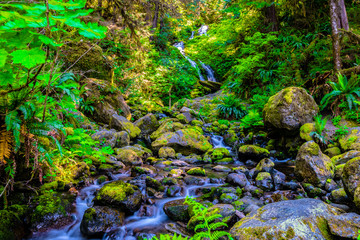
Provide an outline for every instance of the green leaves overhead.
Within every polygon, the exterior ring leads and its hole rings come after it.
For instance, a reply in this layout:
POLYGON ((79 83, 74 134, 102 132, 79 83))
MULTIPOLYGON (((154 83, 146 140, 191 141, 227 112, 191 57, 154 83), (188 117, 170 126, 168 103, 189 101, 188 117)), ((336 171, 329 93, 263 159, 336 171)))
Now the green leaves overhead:
POLYGON ((5 49, 0 49, 0 68, 4 67, 4 65, 5 65, 8 53, 7 52, 5 49))
POLYGON ((10 54, 13 58, 13 63, 16 64, 20 64, 29 69, 39 64, 45 63, 46 55, 46 53, 42 50, 38 48, 33 48, 35 49, 25 50, 17 50, 13 52, 10 54))

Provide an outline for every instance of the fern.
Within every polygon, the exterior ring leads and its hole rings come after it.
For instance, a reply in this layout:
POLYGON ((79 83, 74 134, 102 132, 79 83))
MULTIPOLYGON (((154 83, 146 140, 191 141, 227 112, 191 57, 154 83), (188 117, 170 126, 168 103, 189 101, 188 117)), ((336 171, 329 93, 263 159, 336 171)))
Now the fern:
MULTIPOLYGON (((7 131, 3 128, 0 132, 0 165, 4 164, 6 163, 6 159, 9 159, 12 151, 12 147, 11 145, 12 141, 12 137, 11 132, 7 131)), ((4 126, 2 127, 4 128, 4 126)))
POLYGON ((315 123, 315 132, 311 132, 310 135, 314 140, 316 142, 317 142, 323 146, 326 146, 329 142, 329 141, 324 134, 324 130, 328 119, 328 116, 323 119, 321 115, 318 115, 314 117, 315 123))
POLYGON ((182 237, 181 235, 177 235, 176 233, 173 235, 166 234, 162 234, 158 237, 160 238, 154 237, 150 240, 187 240, 190 238, 186 237, 182 237))
POLYGON ((246 115, 247 111, 245 105, 240 102, 236 97, 232 95, 228 95, 220 99, 220 103, 217 107, 220 116, 229 119, 240 119, 246 115))

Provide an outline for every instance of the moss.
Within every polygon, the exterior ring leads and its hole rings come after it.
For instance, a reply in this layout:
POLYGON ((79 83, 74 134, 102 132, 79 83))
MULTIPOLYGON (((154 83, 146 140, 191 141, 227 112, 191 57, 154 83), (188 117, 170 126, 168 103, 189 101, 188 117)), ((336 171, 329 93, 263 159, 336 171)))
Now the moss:
POLYGON ((267 172, 262 172, 258 174, 256 178, 256 181, 261 181, 265 179, 271 179, 271 174, 267 172))
POLYGON ((187 171, 187 174, 191 175, 206 176, 206 174, 205 169, 198 167, 194 168, 193 168, 187 171))
POLYGON ((179 114, 175 117, 182 123, 189 123, 189 122, 184 114, 179 114))
POLYGON ((116 182, 109 183, 103 186, 99 191, 96 197, 96 200, 101 201, 103 197, 104 198, 109 198, 119 202, 124 201, 127 196, 132 194, 135 192, 133 188, 136 186, 126 183, 122 181, 114 181, 116 182))
POLYGON ((6 240, 21 239, 21 237, 19 237, 21 230, 20 230, 22 223, 18 215, 10 211, 4 210, 0 210, 0 239, 2 240, 6 240))
POLYGON ((114 166, 107 164, 101 164, 99 168, 99 170, 105 171, 109 171, 115 168, 114 167, 114 166))
POLYGON ((313 123, 307 123, 303 125, 302 125, 300 129, 300 135, 301 139, 306 140, 304 141, 309 141, 313 140, 311 136, 310 137, 310 133, 316 131, 315 128, 315 124, 313 123))
POLYGON ((57 190, 58 186, 58 181, 52 181, 54 182, 47 183, 41 186, 40 190, 41 192, 45 192, 51 190, 55 190, 53 191, 57 190))
POLYGON ((239 148, 239 153, 247 154, 260 155, 268 155, 270 154, 268 150, 264 148, 258 147, 260 146, 250 145, 244 145, 239 148))
POLYGON ((65 127, 64 129, 66 133, 66 135, 70 136, 68 135, 74 135, 74 129, 71 127, 65 127))
POLYGON ((191 123, 191 125, 200 127, 203 126, 203 122, 198 120, 192 120, 191 123))

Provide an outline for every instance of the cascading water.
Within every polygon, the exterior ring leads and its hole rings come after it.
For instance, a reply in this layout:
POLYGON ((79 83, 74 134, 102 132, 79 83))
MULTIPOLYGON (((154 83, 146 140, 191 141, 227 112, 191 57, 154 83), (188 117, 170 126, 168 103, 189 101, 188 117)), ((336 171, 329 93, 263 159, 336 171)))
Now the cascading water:
MULTIPOLYGON (((188 60, 192 67, 196 69, 198 73, 199 77, 200 80, 203 81, 205 80, 201 73, 201 72, 196 62, 191 59, 187 56, 186 55, 184 49, 185 51, 185 46, 184 42, 180 41, 182 42, 175 43, 173 46, 179 49, 179 50, 184 57, 188 60)), ((201 67, 205 70, 208 81, 216 82, 216 78, 215 78, 213 69, 208 65, 207 65, 200 61, 200 63, 201 67)), ((205 35, 207 36, 208 27, 207 25, 203 25, 198 31, 198 35, 205 35)), ((190 40, 194 38, 194 36, 195 32, 193 30, 191 37, 188 39, 190 40)))
POLYGON ((229 146, 225 145, 224 140, 222 136, 214 135, 212 135, 211 138, 212 146, 213 144, 214 148, 225 148, 229 150, 231 153, 231 148, 229 146))

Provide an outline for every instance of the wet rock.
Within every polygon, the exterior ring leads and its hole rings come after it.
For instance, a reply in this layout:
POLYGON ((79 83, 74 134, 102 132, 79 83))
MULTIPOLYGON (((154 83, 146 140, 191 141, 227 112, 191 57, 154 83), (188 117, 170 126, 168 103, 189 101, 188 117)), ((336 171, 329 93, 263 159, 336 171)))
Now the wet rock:
POLYGON ((143 196, 141 192, 137 186, 119 180, 119 181, 112 182, 104 185, 97 193, 94 201, 96 205, 113 207, 128 214, 130 214, 136 211, 140 208, 142 202, 143 196))
POLYGON ((174 221, 179 221, 186 222, 190 220, 190 216, 188 210, 189 206, 183 202, 186 200, 182 199, 179 199, 181 200, 177 200, 171 201, 166 203, 163 208, 165 213, 168 217, 174 221))
POLYGON ((269 156, 269 152, 267 149, 259 147, 260 146, 250 145, 244 145, 240 147, 238 151, 238 156, 240 160, 244 160, 248 159, 255 160, 260 160, 269 156))
POLYGON ((327 222, 329 228, 332 235, 343 238, 353 239, 357 239, 359 234, 358 232, 360 228, 360 217, 358 214, 352 213, 347 213, 337 216, 332 217, 334 218, 329 218, 327 222))
POLYGON ((212 169, 219 172, 230 172, 233 171, 229 168, 224 166, 218 165, 212 168, 212 169))
POLYGON ((310 183, 315 185, 319 184, 323 186, 326 182, 327 179, 333 178, 334 174, 334 166, 329 157, 322 153, 319 146, 313 141, 310 141, 305 143, 301 146, 296 158, 295 165, 295 173, 299 178, 304 180, 305 182, 310 183))
POLYGON ((158 154, 160 158, 175 158, 175 154, 176 154, 174 149, 169 147, 163 147, 159 149, 159 153, 158 154))
POLYGON ((134 166, 133 168, 132 166, 131 172, 131 176, 135 176, 139 174, 144 174, 149 175, 154 174, 154 171, 152 169, 145 167, 134 166))
POLYGON ((230 173, 226 178, 226 182, 236 186, 244 187, 250 184, 250 183, 246 177, 247 176, 243 173, 230 173))
POLYGON ((340 145, 342 150, 345 151, 355 150, 360 151, 360 130, 358 129, 354 129, 347 135, 343 137, 339 140, 340 145))
POLYGON ((196 168, 192 168, 187 171, 187 174, 191 175, 200 176, 206 176, 206 174, 205 169, 198 167, 194 167, 196 168))
POLYGON ((170 197, 181 196, 182 189, 181 186, 177 185, 171 185, 173 186, 169 186, 166 192, 166 194, 170 197))
POLYGON ((0 223, 1 221, 0 228, 0 239, 5 240, 20 240, 24 238, 26 233, 24 223, 22 222, 17 214, 10 211, 4 210, 0 210, 0 223))
POLYGON ((161 182, 162 185, 167 185, 169 186, 178 184, 178 181, 174 178, 167 177, 161 180, 161 182))
POLYGON ((359 199, 360 197, 360 157, 357 157, 353 159, 348 161, 345 165, 343 170, 342 181, 344 185, 344 188, 348 195, 354 202, 357 206, 359 209, 360 207, 360 201, 355 201, 355 199, 359 199))
POLYGON ((148 176, 147 176, 145 180, 147 188, 148 187, 150 187, 156 189, 158 191, 164 191, 164 186, 157 180, 148 176))
POLYGON ((151 113, 148 114, 134 122, 134 125, 140 129, 141 131, 141 135, 145 137, 150 135, 155 131, 156 131, 159 126, 159 123, 155 115, 151 113))
POLYGON ((237 136, 235 131, 233 130, 228 130, 225 134, 223 138, 224 138, 224 142, 229 146, 234 146, 237 141, 239 141, 239 137, 237 136))
POLYGON ((120 149, 115 149, 116 154, 117 153, 122 150, 131 150, 135 152, 139 157, 145 160, 153 155, 152 151, 149 149, 142 146, 138 144, 136 144, 132 146, 127 146, 120 149))
POLYGON ((312 122, 314 116, 318 113, 319 109, 316 103, 312 97, 305 89, 297 87, 290 87, 282 90, 275 95, 271 97, 267 103, 264 107, 263 112, 264 121, 265 125, 272 127, 276 129, 280 129, 288 131, 297 131, 303 124, 312 122))
POLYGON ((309 197, 315 198, 316 197, 320 197, 326 195, 326 191, 322 190, 321 188, 315 187, 311 184, 305 183, 304 182, 303 186, 309 197))
POLYGON ((227 204, 231 204, 233 202, 238 200, 239 198, 236 194, 232 193, 223 193, 220 197, 221 204, 222 203, 227 204))
MULTIPOLYGON (((249 239, 256 240, 285 239, 289 239, 293 240, 298 239, 331 239, 331 233, 328 228, 324 228, 329 220, 342 213, 344 213, 339 209, 335 208, 319 200, 311 199, 302 199, 298 200, 292 200, 273 203, 267 205, 250 214, 238 222, 231 228, 230 233, 236 240, 249 239)), ((346 227, 346 225, 341 225, 338 227, 346 227)))
POLYGON ((158 150, 163 147, 172 147, 177 152, 181 153, 185 155, 189 155, 193 153, 204 153, 213 147, 203 135, 201 131, 195 127, 192 128, 182 129, 175 132, 168 132, 163 134, 159 137, 151 144, 154 149, 158 150))
POLYGON ((331 179, 327 180, 327 181, 325 185, 325 190, 329 192, 330 192, 338 188, 338 186, 336 182, 332 179, 331 179))
POLYGON ((116 155, 117 160, 121 161, 123 163, 127 166, 139 166, 143 164, 143 163, 142 159, 138 156, 136 152, 130 149, 125 149, 121 148, 123 149, 116 149, 117 157, 116 155))
POLYGON ((205 180, 203 178, 191 176, 188 176, 184 178, 184 182, 188 185, 203 185, 205 184, 205 180))
POLYGON ((173 177, 178 178, 182 176, 183 174, 184 176, 184 171, 181 169, 172 169, 169 174, 169 177, 173 177))
POLYGON ((229 157, 230 157, 230 153, 228 149, 224 148, 216 148, 211 150, 210 150, 205 154, 203 159, 205 163, 206 162, 215 162, 222 159, 229 157))
POLYGON ((255 169, 256 171, 255 175, 260 172, 265 172, 272 173, 273 169, 275 165, 275 164, 271 159, 267 158, 263 159, 257 164, 257 165, 255 169))
POLYGON ((332 191, 330 196, 330 200, 336 203, 342 204, 340 203, 346 203, 350 200, 347 195, 344 189, 345 188, 339 188, 341 189, 337 189, 332 191))
POLYGON ((281 189, 284 184, 285 184, 286 176, 285 174, 279 171, 275 170, 274 171, 272 175, 274 184, 275 191, 276 190, 277 190, 281 189))
POLYGON ((257 176, 255 182, 256 180, 256 186, 257 186, 263 190, 265 191, 269 191, 269 190, 273 189, 272 177, 271 177, 270 173, 266 172, 260 172, 257 176))
POLYGON ((351 151, 346 152, 340 155, 337 155, 331 158, 331 161, 336 165, 344 164, 350 160, 357 157, 360 157, 360 151, 355 150, 351 150, 351 151))
POLYGON ((101 238, 104 234, 112 229, 122 226, 124 221, 125 215, 123 212, 119 212, 118 210, 114 209, 104 206, 95 206, 86 210, 80 225, 80 229, 83 234, 89 237, 97 237, 101 238))
POLYGON ((300 189, 300 187, 299 183, 298 183, 294 181, 289 181, 291 182, 285 182, 283 185, 284 188, 287 189, 294 190, 294 191, 298 189, 299 187, 300 189))

